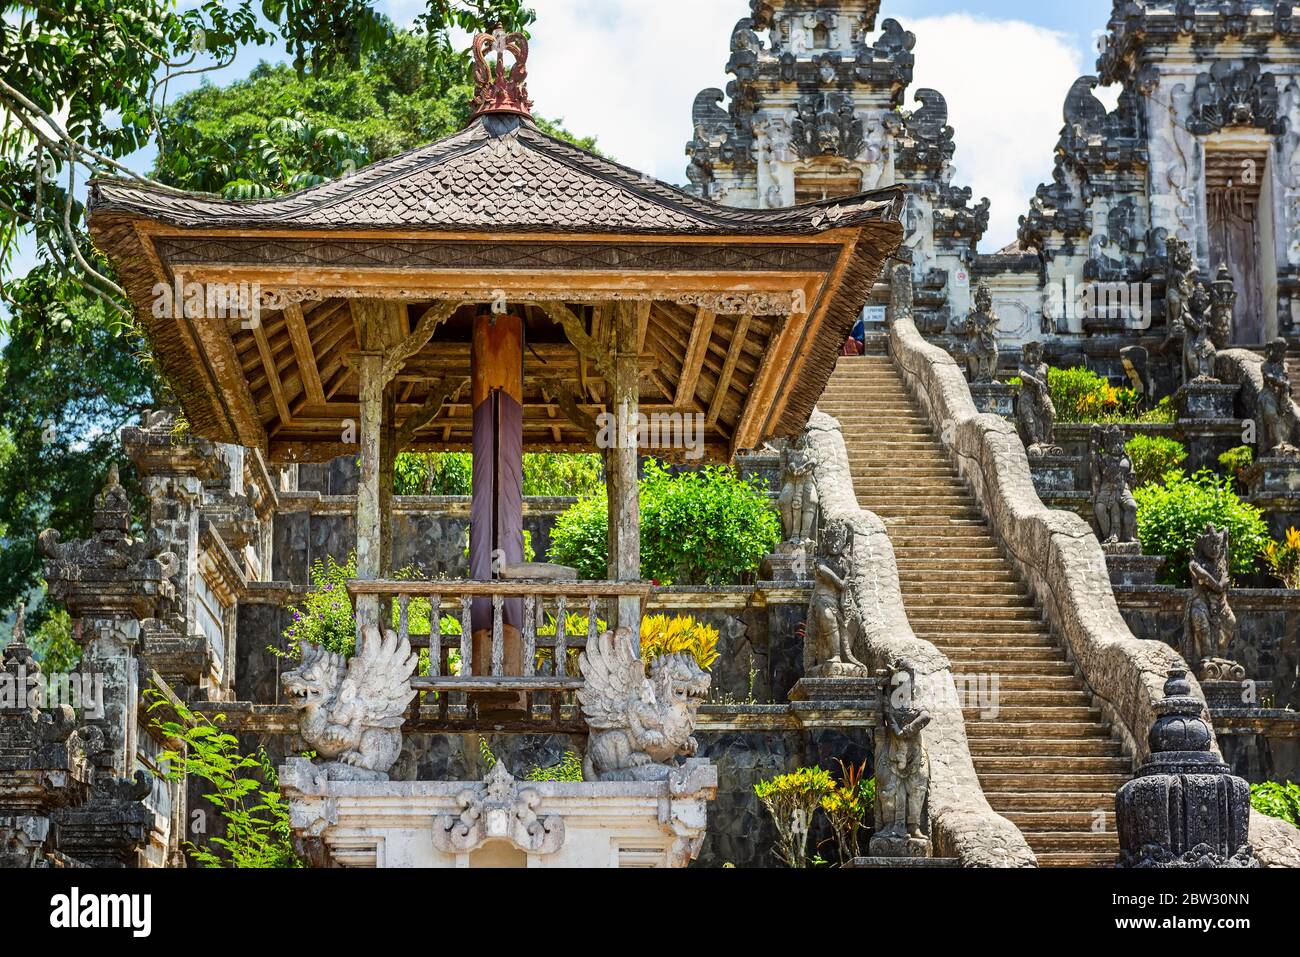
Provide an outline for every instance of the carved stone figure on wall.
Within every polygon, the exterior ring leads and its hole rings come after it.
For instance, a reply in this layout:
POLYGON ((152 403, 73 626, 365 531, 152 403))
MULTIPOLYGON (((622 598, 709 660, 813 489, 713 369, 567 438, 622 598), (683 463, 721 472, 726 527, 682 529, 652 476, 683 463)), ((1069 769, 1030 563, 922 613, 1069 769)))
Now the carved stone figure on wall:
POLYGON ((882 689, 882 721, 875 735, 876 800, 874 812, 876 830, 869 844, 872 856, 899 857, 927 857, 930 852, 927 830, 927 805, 930 775, 929 757, 923 741, 923 731, 931 721, 931 715, 917 705, 915 698, 915 668, 908 660, 901 660, 888 670, 882 689))
POLYGON ((781 461, 781 476, 782 484, 778 501, 786 542, 797 544, 811 544, 815 536, 819 507, 819 499, 814 477, 814 470, 817 462, 811 443, 809 434, 806 430, 783 451, 781 461))
POLYGON ((383 634, 376 625, 362 628, 354 656, 350 659, 307 642, 301 642, 301 663, 280 678, 289 701, 299 711, 299 734, 324 762, 316 765, 330 780, 385 781, 401 753, 401 728, 409 703, 416 693, 409 682, 418 664, 418 655, 412 652, 409 642, 390 630, 383 634))
POLYGON ((1023 347, 1019 370, 1021 385, 1016 407, 1017 420, 1022 440, 1030 456, 1035 458, 1059 453, 1059 449, 1052 444, 1056 415, 1056 411, 1049 389, 1049 369, 1042 357, 1042 343, 1033 340, 1023 347))
POLYGON ((1132 490, 1134 467, 1126 448, 1125 434, 1122 428, 1113 425, 1108 427, 1094 426, 1092 430, 1092 466, 1091 470, 1094 510, 1098 525, 1099 535, 1104 544, 1124 544, 1137 542, 1137 503, 1132 490))
POLYGON ((1166 242, 1167 257, 1166 276, 1166 318, 1170 336, 1182 336, 1196 284, 1196 271, 1194 259, 1189 243, 1177 237, 1170 237, 1166 242))
POLYGON ((1229 347, 1232 337, 1234 311, 1238 297, 1230 271, 1226 264, 1220 264, 1216 278, 1209 290, 1210 299, 1209 318, 1209 337, 1216 349, 1225 349, 1229 347))
POLYGON ((1185 382, 1213 382, 1217 355, 1217 351, 1210 337, 1211 318, 1209 314, 1210 304, 1210 295, 1203 283, 1197 283, 1188 309, 1184 317, 1184 331, 1183 354, 1185 382))
POLYGON ((966 358, 970 383, 991 383, 995 381, 999 355, 997 341, 998 318, 993 311, 991 291, 985 283, 979 283, 975 291, 975 307, 970 311, 966 323, 966 358))
POLYGON ((1209 524, 1197 540, 1189 566, 1192 589, 1184 614, 1184 634, 1181 654, 1204 677, 1208 668, 1216 677, 1225 671, 1224 666, 1237 667, 1225 660, 1237 631, 1237 620, 1228 603, 1230 584, 1230 530, 1209 524))
POLYGON ((848 522, 836 520, 826 523, 822 533, 821 549, 815 566, 813 591, 805 627, 804 660, 805 676, 812 678, 865 677, 869 675, 868 669, 852 654, 852 637, 857 618, 847 581, 849 564, 852 559, 853 529, 848 522))
POLYGON ((677 757, 695 755, 698 745, 693 735, 699 706, 707 696, 711 680, 689 652, 657 656, 646 668, 627 628, 602 635, 580 655, 579 665, 586 684, 576 693, 591 732, 583 764, 585 781, 647 781, 667 779, 677 757))
POLYGON ((1291 394, 1291 387, 1286 361, 1287 341, 1278 337, 1266 346, 1266 359, 1261 368, 1263 387, 1257 401, 1261 446, 1267 456, 1275 458, 1300 458, 1300 412, 1291 394))

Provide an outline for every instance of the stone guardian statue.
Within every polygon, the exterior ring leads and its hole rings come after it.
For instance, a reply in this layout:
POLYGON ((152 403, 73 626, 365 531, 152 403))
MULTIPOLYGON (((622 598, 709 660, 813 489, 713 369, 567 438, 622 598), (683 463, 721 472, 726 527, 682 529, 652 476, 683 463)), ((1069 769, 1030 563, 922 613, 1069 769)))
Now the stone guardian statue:
POLYGON ((819 507, 819 499, 814 477, 814 470, 817 462, 808 431, 804 431, 794 442, 783 451, 781 461, 781 475, 782 483, 778 502, 787 543, 797 545, 811 544, 815 536, 819 507))
POLYGON ((852 654, 852 635, 857 616, 853 609, 851 593, 847 583, 849 565, 851 561, 853 532, 850 523, 837 520, 826 523, 822 536, 822 546, 815 565, 813 590, 805 629, 804 658, 804 675, 813 678, 866 677, 870 671, 852 654))
POLYGON ((932 716, 914 702, 915 668, 908 660, 901 660, 882 674, 887 677, 882 686, 882 722, 875 735, 876 800, 875 809, 876 831, 870 842, 871 856, 892 857, 930 857, 927 812, 930 772, 929 758, 923 740, 923 733, 932 716))
POLYGON ((1209 523, 1196 543, 1189 565, 1192 591, 1185 609, 1182 655, 1203 678, 1229 678, 1241 671, 1240 666, 1226 659, 1237 632, 1237 620, 1229 605, 1228 598, 1231 583, 1230 566, 1230 537, 1227 527, 1221 530, 1209 523))
POLYGON ((1266 359, 1261 368, 1263 387, 1257 401, 1257 411, 1260 429, 1261 448, 1266 456, 1274 458, 1300 458, 1300 413, 1291 394, 1291 386, 1286 363, 1287 340, 1278 337, 1266 346, 1266 359))
POLYGON ((1095 515, 1101 540, 1106 545, 1129 544, 1137 541, 1137 503, 1133 493, 1134 467, 1126 448, 1124 431, 1118 426, 1093 426, 1091 439, 1092 451, 1091 473, 1095 515))
POLYGON ((1059 454, 1061 450, 1052 444, 1056 415, 1056 411, 1049 389, 1049 369, 1042 357, 1042 343, 1033 340, 1023 347, 1019 371, 1021 388, 1016 407, 1017 420, 1021 437, 1031 458, 1039 458, 1052 454, 1059 454))
POLYGON ((995 381, 999 354, 997 342, 998 319, 992 308, 992 295, 987 285, 981 282, 975 290, 975 308, 971 310, 966 321, 966 357, 969 381, 973 384, 987 384, 995 381))

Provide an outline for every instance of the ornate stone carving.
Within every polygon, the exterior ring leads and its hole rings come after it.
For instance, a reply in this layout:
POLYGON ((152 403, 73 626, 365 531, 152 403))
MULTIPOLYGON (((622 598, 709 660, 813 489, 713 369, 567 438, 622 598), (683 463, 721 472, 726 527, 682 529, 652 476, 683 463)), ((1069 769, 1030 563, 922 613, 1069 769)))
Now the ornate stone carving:
POLYGON ((807 431, 804 431, 781 454, 781 489, 778 500, 786 542, 802 546, 811 544, 815 536, 819 509, 819 499, 814 477, 817 460, 807 431))
POLYGON ((1228 601, 1231 582, 1229 530, 1209 524, 1197 540, 1189 566, 1192 589, 1184 614, 1184 633, 1180 650, 1183 658, 1205 675, 1207 666, 1213 666, 1217 674, 1228 661, 1226 657, 1237 634, 1237 621, 1228 601))
POLYGON ((1198 75, 1192 95, 1191 113, 1188 129, 1199 136, 1214 133, 1228 127, 1258 127, 1275 136, 1285 132, 1284 124, 1280 121, 1279 92, 1273 75, 1261 71, 1260 62, 1253 60, 1235 64, 1230 60, 1217 60, 1207 72, 1198 75))
POLYGON ((813 593, 810 601, 804 637, 804 675, 811 678, 867 677, 870 671, 852 653, 853 636, 859 618, 853 604, 852 590, 847 587, 847 576, 852 563, 853 541, 853 526, 846 521, 835 520, 827 522, 822 530, 821 545, 815 565, 813 593))
POLYGON ((1208 336, 1216 349, 1225 349, 1229 347, 1232 338, 1233 320, 1237 296, 1233 279, 1226 264, 1220 264, 1216 278, 1209 288, 1210 303, 1208 336))
POLYGON ((801 159, 808 159, 821 156, 837 156, 850 160, 857 159, 865 148, 865 133, 863 121, 856 116, 852 97, 847 93, 834 92, 804 98, 797 106, 797 113, 791 124, 792 146, 801 159))
POLYGON ((1268 458, 1300 458, 1300 411, 1292 396, 1286 359, 1287 341, 1280 337, 1270 342, 1266 348, 1266 359, 1261 368, 1263 387, 1257 401, 1257 414, 1260 432, 1260 447, 1268 458))
POLYGON ((1203 703, 1193 695, 1185 671, 1172 671, 1164 687, 1165 698, 1154 705, 1158 716, 1148 735, 1150 754, 1135 778, 1122 786, 1116 796, 1116 821, 1121 849, 1120 868, 1234 868, 1259 866, 1249 841, 1250 789, 1246 781, 1233 775, 1211 750, 1213 739, 1209 726, 1201 716, 1203 703))
POLYGON ((628 629, 602 635, 580 655, 579 666, 586 683, 577 695, 591 732, 584 761, 584 778, 589 781, 646 781, 667 779, 675 758, 694 755, 698 746, 693 734, 699 707, 708 694, 710 679, 690 654, 680 653, 659 656, 650 663, 649 676, 628 629))
POLYGON ((473 118, 488 113, 513 113, 531 118, 532 101, 528 97, 526 85, 528 50, 528 39, 523 33, 506 31, 499 27, 492 33, 480 33, 475 36, 472 43, 473 73, 475 92, 471 105, 473 118), (516 61, 507 72, 505 61, 506 52, 516 61), (487 55, 494 52, 496 56, 495 68, 487 61, 487 55))
POLYGON ((1183 338, 1183 359, 1185 382, 1189 384, 1193 382, 1211 383, 1219 381, 1215 378, 1217 350, 1211 338, 1211 295, 1203 283, 1197 283, 1183 318, 1184 329, 1183 338))
POLYGON ((1116 425, 1106 427, 1094 426, 1091 432, 1092 459, 1091 474, 1095 516, 1098 524, 1099 536, 1104 544, 1111 545, 1137 542, 1137 503, 1133 493, 1134 467, 1125 447, 1126 441, 1124 430, 1116 425))
POLYGON ((565 838, 564 821, 558 816, 541 816, 538 812, 543 798, 536 789, 521 786, 499 760, 487 774, 481 785, 461 791, 456 800, 462 810, 458 817, 437 815, 433 830, 434 846, 441 850, 458 853, 470 853, 489 840, 505 840, 521 851, 542 855, 553 853, 561 847, 565 838))
POLYGON ((1061 450, 1052 444, 1056 415, 1056 411, 1050 392, 1048 381, 1049 368, 1042 358, 1042 343, 1033 340, 1023 347, 1019 370, 1021 388, 1016 405, 1017 422, 1022 440, 1031 458, 1040 458, 1048 455, 1061 454, 1061 450))
POLYGON ((880 857, 930 857, 928 831, 929 757, 923 741, 923 733, 932 716, 914 702, 915 668, 906 660, 901 660, 881 675, 886 678, 882 692, 882 721, 875 734, 876 799, 874 812, 876 829, 870 841, 870 855, 880 857))
POLYGON ((975 307, 969 312, 965 325, 967 371, 969 380, 973 384, 993 383, 996 379, 999 353, 997 341, 998 319, 992 308, 992 295, 987 285, 982 282, 977 285, 975 292, 975 307))
POLYGON ((1185 321, 1190 311, 1191 301, 1196 287, 1196 270, 1194 257, 1189 242, 1177 237, 1169 237, 1166 241, 1166 322, 1171 335, 1182 335, 1185 328, 1185 321))
POLYGON ((407 641, 391 631, 382 634, 376 626, 367 626, 360 631, 356 653, 350 660, 306 642, 300 643, 302 658, 300 665, 280 677, 288 699, 299 711, 299 735, 325 761, 316 765, 328 780, 384 781, 401 752, 401 728, 407 707, 416 693, 409 684, 419 660, 407 641))

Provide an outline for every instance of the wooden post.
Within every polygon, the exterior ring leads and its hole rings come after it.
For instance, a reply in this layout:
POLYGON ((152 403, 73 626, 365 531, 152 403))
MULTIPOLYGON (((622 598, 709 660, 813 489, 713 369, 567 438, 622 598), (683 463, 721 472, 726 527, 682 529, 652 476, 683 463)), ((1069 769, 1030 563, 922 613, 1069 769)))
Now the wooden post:
MULTIPOLYGON (((358 363, 360 410, 359 434, 360 466, 356 513, 357 575, 360 580, 376 580, 382 575, 381 515, 381 451, 384 384, 382 380, 383 354, 377 350, 359 353, 358 363)), ((376 596, 363 596, 358 598, 356 611, 358 626, 379 624, 379 602, 376 596)))
MULTIPOLYGON (((613 374, 608 381, 607 409, 615 418, 606 435, 611 439, 606 457, 607 487, 609 510, 609 579, 616 581, 640 581, 640 546, 637 424, 638 420, 639 367, 636 348, 637 320, 635 303, 619 301, 613 305, 614 337, 613 374)), ((630 628, 639 648, 641 605, 637 597, 619 597, 612 628, 630 628)))

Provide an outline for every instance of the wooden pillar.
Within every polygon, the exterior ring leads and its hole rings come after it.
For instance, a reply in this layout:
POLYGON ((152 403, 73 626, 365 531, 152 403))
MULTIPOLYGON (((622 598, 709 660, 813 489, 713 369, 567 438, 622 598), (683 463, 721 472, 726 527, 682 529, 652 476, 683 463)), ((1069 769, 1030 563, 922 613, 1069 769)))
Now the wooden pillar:
MULTIPOLYGON (((383 566, 382 553, 381 450, 383 421, 384 385, 382 378, 383 354, 377 351, 363 351, 358 356, 360 411, 359 431, 360 467, 356 512, 357 576, 361 581, 381 578, 383 566)), ((356 611, 358 626, 379 624, 379 605, 377 599, 372 596, 358 598, 356 611)))
MULTIPOLYGON (((639 376, 636 309, 634 303, 616 302, 613 309, 615 354, 613 360, 613 374, 608 381, 607 408, 615 417, 614 439, 606 455, 607 488, 609 511, 609 579, 616 581, 640 581, 640 543, 637 426, 638 420, 639 376)), ((626 627, 631 630, 639 647, 641 607, 638 597, 619 598, 615 620, 609 623, 614 628, 626 627)))

